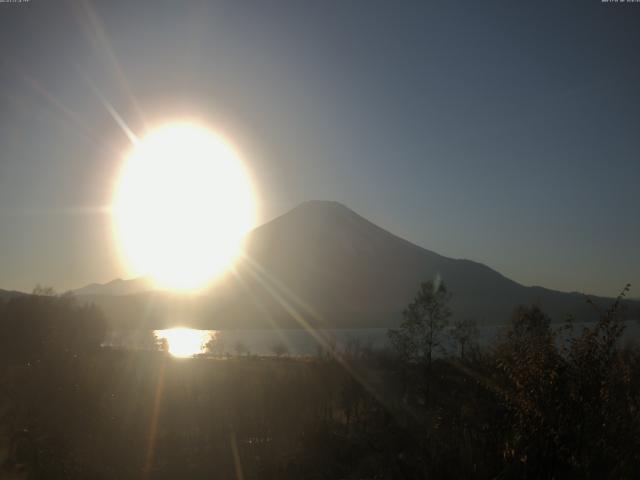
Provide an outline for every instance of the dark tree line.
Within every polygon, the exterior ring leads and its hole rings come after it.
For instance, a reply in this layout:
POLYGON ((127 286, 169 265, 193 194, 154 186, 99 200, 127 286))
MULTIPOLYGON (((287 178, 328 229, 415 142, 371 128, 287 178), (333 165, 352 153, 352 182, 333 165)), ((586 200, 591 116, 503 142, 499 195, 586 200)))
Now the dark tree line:
POLYGON ((106 334, 106 322, 100 310, 92 305, 78 305, 73 295, 69 293, 59 295, 49 287, 36 286, 32 295, 15 297, 9 300, 4 306, 0 306, 0 355, 10 361, 19 362, 40 361, 51 356, 70 354, 77 355, 99 347, 106 334))
MULTIPOLYGON (((405 320, 398 330, 389 331, 403 377, 411 376, 412 381, 405 384, 405 398, 413 396, 418 420, 414 429, 421 442, 425 442, 423 458, 428 458, 431 447, 429 439, 434 433, 433 419, 429 413, 438 412, 439 395, 438 388, 444 370, 455 365, 467 375, 467 380, 476 384, 477 400, 485 396, 485 406, 477 404, 471 410, 475 416, 483 412, 500 412, 495 425, 484 424, 471 435, 486 442, 493 450, 494 474, 506 478, 634 478, 640 468, 640 353, 637 347, 621 348, 620 339, 625 327, 620 314, 623 301, 631 286, 626 286, 616 301, 605 311, 598 309, 600 320, 577 331, 571 319, 554 330, 550 318, 536 305, 516 309, 502 337, 481 355, 476 354, 472 362, 465 361, 464 350, 476 333, 472 322, 458 322, 450 332, 460 347, 461 363, 449 360, 438 363, 439 372, 431 371, 425 376, 425 365, 430 365, 433 339, 444 332, 444 318, 448 315, 446 286, 425 282, 405 313, 405 320)), ((449 433, 456 428, 455 414, 448 413, 449 433)), ((425 466, 425 472, 433 475, 434 471, 425 466)), ((472 449, 485 450, 478 443, 472 449)), ((453 401, 463 404, 462 396, 453 401)))
POLYGON ((328 348, 317 359, 283 359, 243 355, 221 358, 174 359, 162 351, 128 351, 99 348, 105 332, 102 317, 96 308, 78 305, 71 297, 39 289, 38 295, 9 300, 0 310, 0 477, 57 479, 172 478, 287 479, 562 478, 634 478, 640 467, 640 354, 636 348, 621 348, 620 337, 624 327, 618 316, 625 292, 591 327, 578 329, 567 323, 561 336, 547 315, 537 305, 517 308, 503 336, 486 350, 473 349, 474 322, 457 322, 448 330, 450 296, 444 285, 426 282, 407 309, 403 325, 390 333, 395 350, 380 351, 353 339, 344 349, 328 348), (437 354, 447 334, 453 336, 459 350, 454 358, 437 354))

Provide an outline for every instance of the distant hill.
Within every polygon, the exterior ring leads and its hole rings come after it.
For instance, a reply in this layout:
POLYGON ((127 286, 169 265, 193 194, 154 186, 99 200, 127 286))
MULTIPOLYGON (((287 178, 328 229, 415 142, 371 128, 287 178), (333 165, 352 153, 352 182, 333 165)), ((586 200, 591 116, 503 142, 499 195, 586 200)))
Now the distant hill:
MULTIPOLYGON (((516 305, 537 303, 558 322, 570 314, 582 320, 592 319, 595 315, 583 294, 558 292, 540 287, 527 287, 511 280, 485 265, 469 260, 448 258, 413 244, 377 226, 339 203, 323 201, 309 201, 249 233, 245 246, 245 257, 238 262, 233 273, 227 273, 208 293, 193 297, 157 292, 139 293, 144 284, 137 280, 129 281, 119 280, 103 286, 95 285, 76 291, 80 298, 93 301, 104 309, 109 319, 121 326, 144 324, 156 326, 181 324, 209 328, 240 328, 299 327, 307 324, 330 328, 385 327, 397 325, 401 318, 401 312, 414 295, 421 281, 438 278, 444 281, 453 295, 452 305, 456 318, 476 318, 480 324, 505 324, 516 305)), ((611 299, 591 297, 606 307, 611 299)), ((640 302, 628 302, 638 312, 640 302)))
POLYGON ((78 296, 89 295, 126 295, 145 292, 153 290, 153 285, 151 281, 146 278, 138 278, 129 280, 117 279, 105 284, 93 283, 73 291, 74 294, 78 296))
POLYGON ((28 294, 22 292, 11 290, 13 291, 4 290, 0 289, 0 301, 6 301, 12 298, 20 296, 24 296, 28 294))

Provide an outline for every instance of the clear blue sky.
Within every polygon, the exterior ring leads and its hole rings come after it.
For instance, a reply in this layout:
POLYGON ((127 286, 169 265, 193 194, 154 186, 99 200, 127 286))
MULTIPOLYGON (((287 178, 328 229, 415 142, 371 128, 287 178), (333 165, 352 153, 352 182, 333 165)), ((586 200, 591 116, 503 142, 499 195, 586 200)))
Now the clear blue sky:
POLYGON ((184 116, 197 117, 223 130, 241 149, 256 181, 264 221, 308 199, 337 199, 374 222, 422 246, 448 256, 477 260, 524 284, 614 296, 627 281, 640 288, 640 4, 608 4, 595 0, 572 2, 528 2, 263 1, 198 2, 152 1, 64 2, 33 0, 18 4, 0 4, 0 288, 30 290, 37 281, 65 289, 124 275, 115 255, 108 217, 96 208, 109 204, 113 178, 128 141, 96 95, 98 89, 136 132, 147 124, 184 116))

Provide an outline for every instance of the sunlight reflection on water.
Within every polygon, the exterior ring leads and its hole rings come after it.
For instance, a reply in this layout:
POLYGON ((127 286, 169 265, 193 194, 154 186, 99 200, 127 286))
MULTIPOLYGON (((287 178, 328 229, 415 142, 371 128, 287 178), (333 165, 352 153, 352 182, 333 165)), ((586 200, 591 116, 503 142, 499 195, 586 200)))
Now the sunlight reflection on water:
MULTIPOLYGON (((317 330, 314 335, 303 329, 200 330, 185 328, 151 330, 157 339, 166 339, 169 353, 178 357, 190 357, 201 354, 206 354, 219 358, 230 356, 273 356, 273 345, 285 344, 291 356, 318 356, 322 346, 344 351, 355 339, 359 342, 361 347, 379 349, 389 348, 388 330, 384 328, 344 329, 329 329, 317 330), (325 339, 324 345, 318 345, 317 335, 325 339)), ((114 330, 109 332, 102 346, 114 348, 154 350, 158 347, 157 343, 152 344, 148 342, 150 330, 114 330)), ((478 327, 478 344, 482 347, 490 346, 504 332, 505 326, 494 325, 478 327)), ((640 321, 625 321, 625 329, 621 340, 623 344, 640 341, 640 321)), ((444 345, 449 355, 457 354, 457 345, 447 338, 444 345)), ((591 324, 575 322, 575 334, 579 334, 583 327, 591 324)), ((560 328, 561 324, 554 324, 554 328, 560 328)))
POLYGON ((193 329, 179 327, 181 328, 175 328, 160 330, 154 330, 155 336, 162 341, 166 341, 166 347, 168 352, 175 357, 185 358, 204 353, 206 352, 208 342, 217 335, 215 331, 193 329))

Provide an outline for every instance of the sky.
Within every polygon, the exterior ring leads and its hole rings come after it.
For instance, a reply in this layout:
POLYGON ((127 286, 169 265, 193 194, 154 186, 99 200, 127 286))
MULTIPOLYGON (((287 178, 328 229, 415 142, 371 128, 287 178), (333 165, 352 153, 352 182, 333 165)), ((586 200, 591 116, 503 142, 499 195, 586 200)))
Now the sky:
POLYGON ((266 221, 309 199, 337 200, 373 222, 417 244, 446 256, 476 260, 523 284, 615 296, 628 281, 635 285, 631 296, 640 296, 640 158, 640 3, 464 1, 453 2, 325 1, 129 1, 77 2, 33 0, 0 5, 0 288, 29 291, 39 282, 63 290, 125 276, 125 268, 118 258, 108 212, 115 177, 130 143, 109 108, 137 135, 162 122, 185 118, 201 121, 233 140, 251 174, 259 203, 259 221, 266 221))

